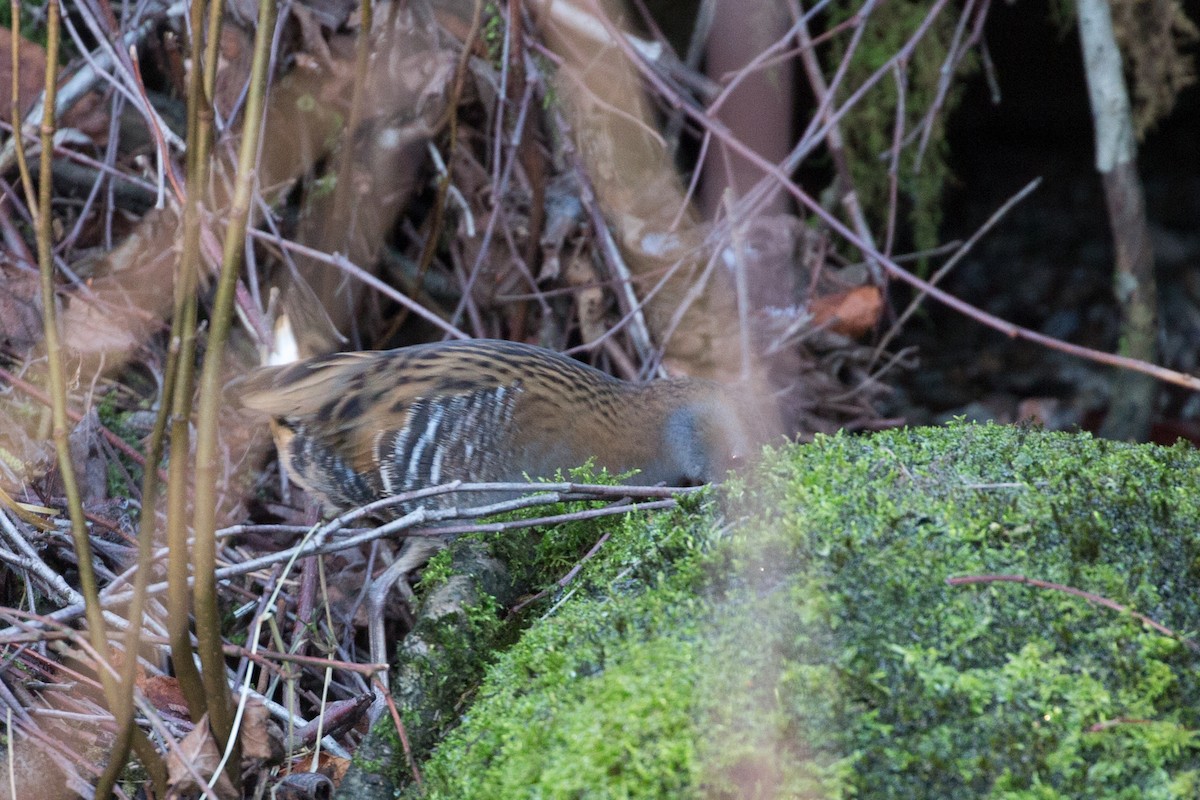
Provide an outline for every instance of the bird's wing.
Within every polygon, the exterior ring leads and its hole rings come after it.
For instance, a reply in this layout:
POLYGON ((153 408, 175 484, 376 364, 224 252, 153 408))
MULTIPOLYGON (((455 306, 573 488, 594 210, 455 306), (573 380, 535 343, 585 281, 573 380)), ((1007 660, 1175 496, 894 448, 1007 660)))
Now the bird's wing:
POLYGON ((391 351, 344 353, 310 359, 281 367, 261 369, 241 381, 237 388, 243 406, 273 416, 302 437, 319 440, 321 444, 362 472, 377 466, 380 440, 419 424, 426 427, 431 407, 449 408, 456 397, 475 398, 503 387, 519 391, 520 379, 507 370, 488 369, 486 365, 454 348, 410 348, 391 351))

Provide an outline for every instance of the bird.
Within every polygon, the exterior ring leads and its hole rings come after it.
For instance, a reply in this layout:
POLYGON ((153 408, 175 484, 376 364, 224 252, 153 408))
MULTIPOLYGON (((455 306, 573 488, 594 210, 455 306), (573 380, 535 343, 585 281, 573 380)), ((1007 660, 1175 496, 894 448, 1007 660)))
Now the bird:
MULTIPOLYGON (((683 377, 640 382, 625 381, 552 350, 512 341, 472 339, 414 345, 391 350, 334 353, 256 369, 238 382, 242 406, 270 417, 280 460, 292 480, 334 510, 346 510, 406 492, 451 481, 502 482, 554 477, 589 462, 628 483, 687 486, 713 482, 761 448, 762 440, 741 393, 714 381, 683 377)), ((452 498, 436 497, 419 501, 425 507, 450 507, 452 498)), ((415 505, 400 503, 392 513, 407 513, 415 505)))

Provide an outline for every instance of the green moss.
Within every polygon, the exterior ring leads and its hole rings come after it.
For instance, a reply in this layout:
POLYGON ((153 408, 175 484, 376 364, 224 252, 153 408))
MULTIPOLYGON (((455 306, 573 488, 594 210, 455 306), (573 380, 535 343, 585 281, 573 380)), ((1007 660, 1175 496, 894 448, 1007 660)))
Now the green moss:
MULTIPOLYGON (((480 533, 460 537, 427 564, 416 590, 421 603, 416 627, 401 644, 392 689, 406 726, 413 754, 423 757, 446 729, 455 723, 463 707, 472 700, 483 673, 497 651, 504 649, 519 637, 535 612, 515 617, 504 613, 522 596, 528 596, 544 587, 551 587, 583 557, 603 535, 605 526, 626 524, 633 516, 576 521, 547 528, 518 528, 496 533, 480 533)), ((526 509, 496 519, 501 522, 582 511, 605 503, 571 502, 526 509)), ((585 468, 572 472, 571 480, 582 483, 614 483, 615 479, 602 472, 598 477, 585 468)), ((530 609, 546 608, 550 603, 543 601, 530 609)), ((607 563, 614 563, 615 549, 607 563)))
POLYGON ((424 767, 427 797, 484 798, 698 797, 1147 798, 1193 797, 1200 780, 1200 656, 1182 642, 1149 629, 1133 617, 1061 591, 1011 583, 948 586, 951 576, 1013 574, 1094 592, 1191 636, 1200 621, 1200 457, 1190 447, 1158 448, 994 426, 955 425, 856 438, 832 437, 773 453, 755 479, 727 486, 724 519, 710 501, 702 512, 661 514, 647 525, 626 520, 576 584, 497 661, 459 725, 424 767))
MULTIPOLYGON (((452 543, 448 550, 451 560, 444 568, 447 574, 463 576, 451 583, 449 578, 436 587, 427 587, 428 594, 413 630, 400 645, 391 688, 406 727, 411 751, 419 758, 425 756, 448 726, 453 724, 458 712, 479 683, 493 651, 505 641, 505 631, 512 625, 503 619, 501 604, 491 592, 506 590, 495 583, 497 576, 486 571, 497 567, 477 541, 464 541, 452 543)), ((402 752, 396 732, 388 722, 375 733, 389 737, 383 744, 396 753, 402 752)), ((406 764, 396 765, 393 776, 400 783, 408 772, 406 764)))
POLYGON ((680 573, 667 574, 668 562, 654 554, 689 550, 684 514, 658 519, 649 530, 632 519, 619 521, 610 551, 585 584, 570 589, 581 602, 571 602, 531 627, 518 646, 505 653, 495 674, 511 678, 488 682, 454 739, 427 768, 426 781, 430 797, 586 797, 590 787, 603 786, 608 797, 674 797, 695 779, 696 763, 692 736, 691 688, 700 677, 698 651, 703 639, 696 623, 699 602, 680 573), (586 708, 626 710, 620 715, 578 713, 586 708), (636 547, 658 538, 655 534, 665 534, 657 547, 636 547), (481 763, 489 766, 482 773, 470 774, 481 763))
MULTIPOLYGON (((133 411, 118 409, 116 402, 116 393, 110 392, 102 397, 97 407, 97 417, 102 425, 136 449, 141 446, 145 434, 132 423, 133 411)), ((141 484, 143 468, 122 451, 116 449, 113 456, 106 464, 107 492, 109 497, 132 497, 135 493, 135 487, 130 485, 129 480, 141 484)))

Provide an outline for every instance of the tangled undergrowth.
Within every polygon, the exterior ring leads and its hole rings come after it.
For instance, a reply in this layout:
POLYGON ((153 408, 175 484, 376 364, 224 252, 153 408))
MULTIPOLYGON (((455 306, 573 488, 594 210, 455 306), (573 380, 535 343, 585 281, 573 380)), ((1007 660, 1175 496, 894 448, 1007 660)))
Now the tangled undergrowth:
MULTIPOLYGON (((669 789, 735 780, 737 774, 699 771, 679 738, 695 722, 683 687, 655 694, 658 667, 705 687, 712 681, 695 614, 715 614, 712 598, 685 600, 681 591, 706 585, 714 550, 665 527, 698 515, 692 493, 584 479, 524 486, 533 497, 477 509, 468 485, 429 489, 460 494, 459 508, 418 512, 381 524, 370 507, 327 519, 281 477, 262 421, 238 409, 225 384, 259 365, 286 319, 303 355, 469 336, 541 343, 632 381, 679 373, 737 382, 779 412, 763 425, 788 436, 888 427, 877 408, 889 375, 913 359, 857 339, 884 326, 885 274, 907 275, 895 261, 939 258, 951 249, 897 258, 909 203, 875 147, 886 139, 893 165, 939 155, 940 114, 950 102, 939 80, 969 62, 987 7, 949 10, 944 2, 889 28, 904 40, 858 50, 873 7, 804 16, 798 4, 767 4, 781 27, 731 75, 705 76, 695 55, 663 36, 653 19, 560 4, 435 1, 285 4, 195 3, 82 4, 27 6, 10 46, 19 68, 13 105, 22 130, 0 147, 5 202, 0 207, 0 610, 12 793, 198 795, 232 798, 273 791, 318 797, 339 782, 354 796, 376 751, 396 783, 418 784, 423 760, 477 694, 490 703, 476 681, 535 616, 555 613, 598 552, 629 558, 610 580, 620 589, 678 583, 679 593, 620 622, 682 638, 614 664, 600 693, 638 698, 636 743, 604 737, 637 778, 655 755, 681 765, 669 789), (820 114, 772 160, 744 147, 756 119, 725 119, 720 110, 738 84, 791 85, 785 64, 799 52, 820 114), (377 579, 399 558, 403 541, 431 535, 466 535, 421 574, 416 608, 377 579), (844 146, 838 120, 851 111, 889 126, 844 146), (902 114, 894 92, 871 88, 905 75, 912 81, 902 114), (640 533, 638 556, 629 547, 644 512, 665 512, 640 533), (710 157, 752 175, 716 179, 710 157), (805 161, 817 162, 815 188, 795 179, 805 161), (50 87, 43 115, 33 103, 38 85, 50 87), (880 204, 857 206, 856 182, 880 204), (57 81, 59 61, 69 62, 72 79, 57 81), (855 90, 840 84, 851 65, 855 90)), ((542 778, 564 787, 611 769, 603 761, 560 763, 542 778)), ((459 734, 430 768, 430 790, 451 777, 459 734)), ((539 733, 586 741, 597 732, 579 721, 539 733)), ((916 183, 926 202, 943 173, 937 167, 916 183)), ((919 675, 933 674, 927 654, 906 651, 919 675)), ((612 633, 584 626, 577 634, 602 640, 612 633)))

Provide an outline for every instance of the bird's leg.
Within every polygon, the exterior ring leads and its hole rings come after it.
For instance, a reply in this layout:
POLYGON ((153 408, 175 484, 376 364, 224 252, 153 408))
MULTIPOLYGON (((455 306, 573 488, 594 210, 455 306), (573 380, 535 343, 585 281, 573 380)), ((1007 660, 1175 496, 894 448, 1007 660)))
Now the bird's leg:
POLYGON ((384 613, 388 596, 393 588, 398 589, 411 614, 415 612, 415 597, 406 575, 426 562, 446 544, 441 539, 428 537, 412 537, 405 542, 396 560, 374 579, 368 594, 368 626, 369 644, 372 662, 379 664, 390 663, 384 631, 384 613))

